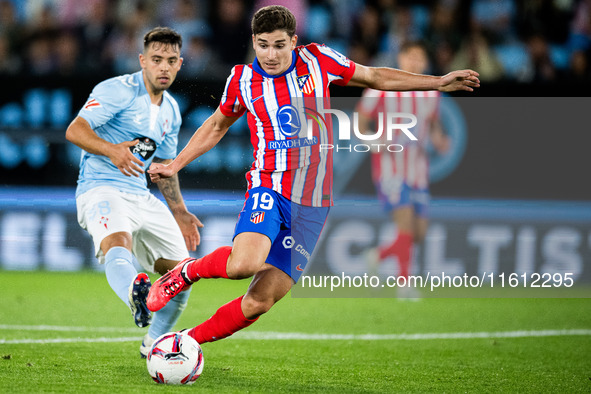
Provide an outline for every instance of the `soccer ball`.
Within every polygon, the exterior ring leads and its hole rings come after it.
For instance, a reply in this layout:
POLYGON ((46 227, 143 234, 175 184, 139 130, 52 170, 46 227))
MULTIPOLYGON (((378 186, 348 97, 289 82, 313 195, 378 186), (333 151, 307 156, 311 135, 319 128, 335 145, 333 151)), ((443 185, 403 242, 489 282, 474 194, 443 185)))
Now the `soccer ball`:
POLYGON ((147 368, 149 373, 155 382, 163 384, 192 384, 201 374, 203 370, 204 364, 203 352, 198 342, 186 333, 182 332, 171 332, 158 337, 154 342, 147 356, 147 368))

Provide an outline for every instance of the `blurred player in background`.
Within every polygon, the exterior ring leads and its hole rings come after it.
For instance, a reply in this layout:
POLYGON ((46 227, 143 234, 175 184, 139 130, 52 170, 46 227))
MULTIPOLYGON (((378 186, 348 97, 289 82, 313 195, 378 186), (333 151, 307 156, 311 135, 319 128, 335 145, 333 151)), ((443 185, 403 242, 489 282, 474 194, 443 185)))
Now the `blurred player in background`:
POLYGON ((198 228, 203 226, 194 215, 188 212, 181 194, 177 175, 157 184, 171 211, 149 191, 144 170, 151 162, 168 163, 176 156, 181 117, 177 103, 166 90, 171 86, 182 64, 180 53, 183 38, 172 29, 157 27, 144 36, 144 51, 138 56, 142 71, 109 79, 98 84, 81 110, 66 130, 66 139, 83 149, 76 195, 78 222, 92 237, 99 262, 105 264, 105 272, 109 284, 122 301, 129 306, 137 326, 142 327, 152 324, 140 348, 140 352, 144 357, 154 339, 171 330, 186 304, 190 292, 182 292, 174 302, 156 314, 153 323, 151 313, 145 304, 151 284, 146 273, 138 273, 133 263, 137 261, 145 270, 164 274, 189 255, 188 249, 194 250, 201 240, 198 228))
POLYGON ((155 312, 198 279, 213 278, 241 279, 253 277, 246 294, 222 306, 210 319, 190 330, 189 334, 201 343, 222 339, 252 324, 286 294, 301 275, 316 244, 332 202, 332 151, 319 148, 332 142, 332 128, 313 126, 313 138, 306 138, 307 127, 299 127, 295 120, 303 118, 304 105, 329 106, 329 84, 368 87, 384 90, 471 90, 479 85, 478 74, 470 70, 456 71, 442 77, 417 75, 390 68, 372 68, 353 63, 344 56, 327 47, 315 44, 296 47, 296 19, 286 7, 270 6, 258 10, 252 18, 252 43, 257 57, 252 64, 235 66, 229 76, 219 108, 195 133, 188 144, 170 165, 153 164, 148 172, 155 183, 165 180, 216 145, 236 120, 246 112, 255 159, 247 175, 248 189, 244 206, 236 225, 233 246, 222 247, 199 259, 187 259, 155 283, 148 296, 148 307, 155 312))
MULTIPOLYGON (((429 141, 440 154, 446 152, 449 147, 449 141, 442 129, 439 119, 439 111, 440 91, 386 92, 366 89, 357 108, 360 130, 375 130, 379 116, 388 113, 403 113, 416 115, 417 124, 410 130, 418 140, 414 141, 401 133, 397 133, 394 140, 389 142, 402 146, 403 150, 399 152, 391 152, 385 149, 371 153, 372 177, 376 186, 378 196, 384 207, 391 215, 397 229, 397 235, 393 241, 368 251, 368 262, 373 270, 388 257, 396 257, 399 265, 398 275, 408 279, 413 253, 413 244, 419 244, 424 240, 428 226, 427 212, 430 197, 429 192, 428 147, 429 141)), ((429 63, 426 49, 420 42, 408 42, 401 47, 398 56, 399 69, 422 75, 428 68, 429 63)), ((414 288, 408 286, 399 288, 399 295, 403 297, 415 297, 419 295, 414 288)))

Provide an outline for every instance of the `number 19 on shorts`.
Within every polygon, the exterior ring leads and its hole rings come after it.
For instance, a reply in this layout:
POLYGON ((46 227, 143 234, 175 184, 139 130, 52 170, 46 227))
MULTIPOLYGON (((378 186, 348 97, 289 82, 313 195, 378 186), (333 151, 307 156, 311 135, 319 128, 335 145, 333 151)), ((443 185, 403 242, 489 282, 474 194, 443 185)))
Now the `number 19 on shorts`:
POLYGON ((256 192, 258 193, 253 194, 252 197, 254 201, 252 209, 253 211, 257 209, 268 210, 272 209, 274 203, 274 199, 273 198, 270 194, 266 192, 260 193, 256 192))

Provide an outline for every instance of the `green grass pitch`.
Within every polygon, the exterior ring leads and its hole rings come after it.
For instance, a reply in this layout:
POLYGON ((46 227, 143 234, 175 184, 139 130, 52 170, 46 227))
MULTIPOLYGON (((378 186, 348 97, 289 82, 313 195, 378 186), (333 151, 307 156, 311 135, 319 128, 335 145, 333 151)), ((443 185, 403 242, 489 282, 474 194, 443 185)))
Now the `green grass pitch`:
MULTIPOLYGON (((285 298, 243 334, 214 343, 204 344, 205 368, 202 375, 192 387, 159 386, 152 381, 138 352, 139 340, 147 330, 134 327, 130 313, 110 289, 103 274, 94 272, 66 273, 0 271, 0 392, 107 392, 112 393, 141 392, 263 393, 268 392, 322 393, 455 392, 591 392, 591 300, 580 298, 549 299, 457 298, 425 299, 415 302, 392 299, 369 299, 285 298), (539 333, 545 330, 569 330, 567 335, 500 337, 493 336, 448 338, 436 335, 430 338, 411 334, 525 332, 539 333), (278 339, 269 333, 292 333, 291 337, 278 339), (405 336, 386 336, 393 334, 409 334, 405 336)), ((248 281, 204 280, 195 286, 188 306, 176 329, 191 327, 205 320, 222 304, 242 294, 248 285, 248 281)))

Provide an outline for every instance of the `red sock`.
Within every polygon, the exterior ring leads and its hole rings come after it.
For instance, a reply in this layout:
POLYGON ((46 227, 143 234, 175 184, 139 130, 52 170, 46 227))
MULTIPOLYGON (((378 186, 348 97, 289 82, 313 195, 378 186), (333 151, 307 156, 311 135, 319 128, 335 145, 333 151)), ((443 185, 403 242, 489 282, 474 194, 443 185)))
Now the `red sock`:
POLYGON ((199 343, 211 342, 225 338, 242 329, 247 327, 256 321, 258 317, 251 320, 246 318, 243 313, 241 307, 241 303, 243 296, 242 296, 224 305, 217 310, 215 314, 203 323, 188 331, 188 334, 192 337, 199 343))
POLYGON ((221 247, 209 254, 188 264, 186 272, 187 276, 191 281, 195 281, 201 278, 229 278, 226 271, 227 261, 232 249, 229 245, 224 247, 221 247))
POLYGON ((413 234, 401 232, 393 243, 385 247, 379 249, 379 258, 382 260, 390 256, 395 256, 398 258, 400 270, 400 276, 408 277, 409 271, 410 261, 413 244, 413 234))
POLYGON ((403 277, 408 278, 409 274, 413 248, 413 243, 411 243, 410 248, 408 253, 408 257, 404 256, 406 258, 400 257, 398 258, 399 264, 399 276, 403 277))

